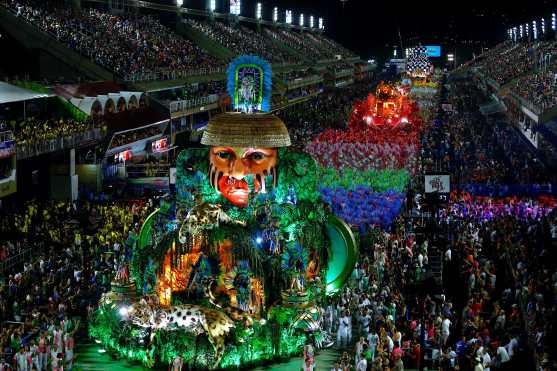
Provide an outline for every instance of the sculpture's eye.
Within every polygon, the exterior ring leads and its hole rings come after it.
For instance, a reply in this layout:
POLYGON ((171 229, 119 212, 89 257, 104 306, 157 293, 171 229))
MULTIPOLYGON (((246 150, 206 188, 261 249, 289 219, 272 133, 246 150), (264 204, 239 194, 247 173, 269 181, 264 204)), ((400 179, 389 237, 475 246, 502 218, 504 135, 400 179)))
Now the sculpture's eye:
POLYGON ((232 159, 232 156, 230 152, 224 151, 220 151, 215 154, 220 158, 225 160, 229 160, 232 159))
POLYGON ((249 158, 254 161, 260 161, 264 159, 266 157, 264 153, 260 152, 254 152, 249 155, 249 158))

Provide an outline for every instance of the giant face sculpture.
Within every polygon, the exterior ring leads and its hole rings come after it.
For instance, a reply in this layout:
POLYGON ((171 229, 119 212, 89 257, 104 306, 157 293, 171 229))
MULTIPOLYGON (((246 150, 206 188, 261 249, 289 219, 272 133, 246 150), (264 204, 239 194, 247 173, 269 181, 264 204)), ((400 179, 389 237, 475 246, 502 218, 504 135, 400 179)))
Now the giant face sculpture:
POLYGON ((271 185, 265 183, 265 177, 271 175, 273 180, 273 186, 276 185, 277 174, 276 170, 277 156, 277 148, 253 148, 221 146, 213 146, 210 148, 209 159, 210 163, 209 172, 209 178, 211 185, 233 204, 237 206, 244 207, 248 206, 249 192, 266 192, 271 185), (245 178, 250 174, 253 175, 253 189, 249 190, 249 185, 245 178))

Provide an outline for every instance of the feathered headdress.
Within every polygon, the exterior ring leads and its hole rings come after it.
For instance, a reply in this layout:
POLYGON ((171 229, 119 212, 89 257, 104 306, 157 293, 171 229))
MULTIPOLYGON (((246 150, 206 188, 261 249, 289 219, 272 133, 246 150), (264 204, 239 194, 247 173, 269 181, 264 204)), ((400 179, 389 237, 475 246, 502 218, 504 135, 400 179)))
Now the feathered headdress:
POLYGON ((232 112, 214 116, 210 120, 201 140, 202 144, 213 146, 252 147, 273 148, 291 146, 291 141, 286 126, 279 118, 269 113, 271 97, 271 69, 269 63, 260 58, 255 56, 242 56, 233 60, 228 67, 227 90, 232 99, 233 107, 236 112, 232 112))

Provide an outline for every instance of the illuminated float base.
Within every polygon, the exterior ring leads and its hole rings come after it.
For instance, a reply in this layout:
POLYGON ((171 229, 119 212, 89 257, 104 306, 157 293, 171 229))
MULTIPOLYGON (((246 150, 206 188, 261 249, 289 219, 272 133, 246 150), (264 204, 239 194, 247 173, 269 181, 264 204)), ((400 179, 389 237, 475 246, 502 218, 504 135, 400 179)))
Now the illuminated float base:
MULTIPOLYGON (((357 245, 350 227, 332 214, 324 215, 317 185, 316 164, 307 154, 289 153, 282 156, 281 168, 288 170, 281 180, 290 186, 280 187, 274 197, 282 197, 290 203, 277 203, 277 210, 254 218, 260 208, 229 208, 227 214, 231 219, 209 230, 203 229, 204 237, 189 238, 185 228, 180 228, 177 208, 184 199, 162 201, 159 208, 149 216, 141 229, 136 249, 130 267, 130 277, 135 279, 136 291, 132 282, 114 280, 111 292, 104 296, 101 307, 91 317, 89 329, 90 336, 100 341, 104 348, 115 355, 139 362, 148 367, 168 365, 178 355, 193 369, 242 369, 279 361, 301 353, 308 340, 319 348, 333 345, 332 337, 321 330, 323 299, 342 289, 349 277, 357 259, 357 245), (257 238, 243 238, 252 235, 248 226, 255 226, 257 231, 265 228, 263 220, 271 220, 272 225, 281 225, 287 233, 308 217, 316 225, 323 224, 312 233, 322 233, 321 237, 301 237, 301 241, 313 241, 312 247, 323 243, 329 260, 315 268, 314 275, 309 275, 311 257, 305 257, 304 270, 297 274, 292 271, 296 244, 286 241, 280 242, 280 249, 268 256, 272 261, 276 260, 283 287, 268 304, 254 304, 254 296, 246 302, 245 311, 239 310, 241 294, 233 285, 243 273, 251 278, 251 293, 256 292, 254 270, 229 269, 224 267, 231 264, 229 250, 234 254, 240 253, 238 240, 249 242, 251 254, 264 248, 257 238), (191 268, 197 269, 202 256, 213 256, 219 259, 219 264, 212 263, 212 258, 207 260, 212 272, 219 270, 226 273, 208 273, 206 284, 198 290, 191 290, 189 282, 195 278, 191 268), (226 233, 233 233, 229 245, 224 238, 215 245, 208 244, 226 233), (180 231, 186 234, 187 244, 180 244, 180 231), (206 245, 204 254, 197 252, 197 247, 206 245), (296 279, 301 274, 301 289, 296 279)), ((185 161, 205 157, 203 150, 178 159, 178 167, 185 161)), ((272 297, 273 289, 267 286, 264 298, 272 297)), ((204 187, 192 182, 191 187, 204 187)), ((209 195, 212 190, 204 188, 209 195)), ((265 271, 263 278, 271 272, 265 271)))

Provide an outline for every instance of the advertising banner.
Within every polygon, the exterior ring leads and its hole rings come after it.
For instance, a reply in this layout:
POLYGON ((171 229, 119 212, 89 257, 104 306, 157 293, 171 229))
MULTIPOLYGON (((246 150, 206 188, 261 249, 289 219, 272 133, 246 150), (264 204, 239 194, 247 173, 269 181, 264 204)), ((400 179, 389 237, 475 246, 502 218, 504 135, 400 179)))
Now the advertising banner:
POLYGON ((445 194, 450 193, 450 174, 425 174, 425 193, 436 193, 445 194))
POLYGON ((10 157, 16 154, 16 148, 15 141, 13 140, 8 140, 10 141, 6 141, 0 142, 0 158, 3 158, 10 157))

